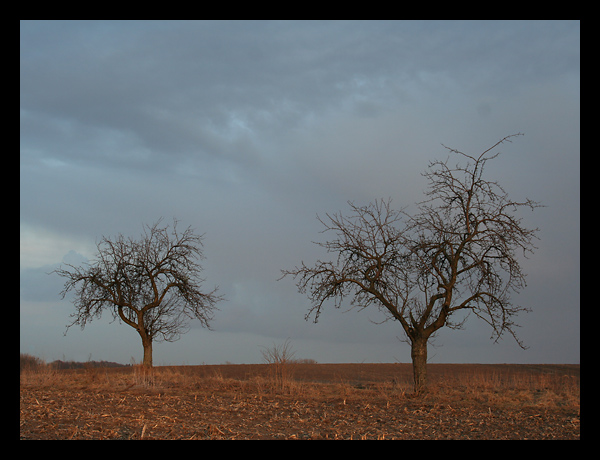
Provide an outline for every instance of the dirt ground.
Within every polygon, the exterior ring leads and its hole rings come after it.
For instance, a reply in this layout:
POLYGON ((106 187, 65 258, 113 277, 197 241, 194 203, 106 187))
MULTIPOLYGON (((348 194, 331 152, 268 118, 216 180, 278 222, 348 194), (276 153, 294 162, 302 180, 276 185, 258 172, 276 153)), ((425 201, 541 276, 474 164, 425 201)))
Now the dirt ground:
POLYGON ((186 366, 157 368, 152 376, 142 375, 138 369, 91 369, 79 371, 47 371, 21 376, 20 395, 20 439, 381 439, 580 439, 579 365, 429 365, 430 389, 427 394, 416 396, 410 391, 410 364, 299 364, 289 368, 285 380, 276 380, 272 367, 265 365, 186 366))

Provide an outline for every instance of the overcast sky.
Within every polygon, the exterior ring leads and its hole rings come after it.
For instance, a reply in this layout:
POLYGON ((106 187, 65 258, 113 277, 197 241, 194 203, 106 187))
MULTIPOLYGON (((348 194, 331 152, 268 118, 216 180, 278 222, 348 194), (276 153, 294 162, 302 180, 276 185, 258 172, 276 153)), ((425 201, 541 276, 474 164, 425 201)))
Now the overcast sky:
POLYGON ((326 362, 410 362, 410 350, 397 323, 373 324, 383 318, 377 309, 347 312, 327 307, 317 324, 303 319, 310 305, 291 279, 277 280, 281 270, 329 256, 311 241, 323 241, 316 215, 348 210, 347 200, 361 204, 391 196, 394 207, 412 209, 424 196, 427 162, 449 156, 442 144, 476 155, 511 133, 526 134, 496 149, 502 154, 487 166, 487 178, 498 181, 514 200, 530 198, 548 206, 523 215, 526 227, 540 227, 537 253, 523 263, 529 286, 512 301, 534 310, 519 317, 518 335, 530 348, 524 352, 509 335, 494 345, 489 327, 472 316, 462 331, 441 330, 429 351, 430 362, 537 363, 579 363, 580 354, 580 22, 146 22, 88 22, 22 21, 20 31, 20 350, 47 359, 142 361, 141 341, 133 329, 106 316, 81 330, 75 327, 63 336, 73 305, 59 296, 64 280, 47 273, 63 261, 80 262, 93 257, 100 236, 140 236, 143 224, 175 218, 205 235, 205 289, 218 285, 225 298, 209 332, 196 321, 179 342, 154 345, 154 364, 261 363, 261 349, 290 338, 296 357, 326 362))

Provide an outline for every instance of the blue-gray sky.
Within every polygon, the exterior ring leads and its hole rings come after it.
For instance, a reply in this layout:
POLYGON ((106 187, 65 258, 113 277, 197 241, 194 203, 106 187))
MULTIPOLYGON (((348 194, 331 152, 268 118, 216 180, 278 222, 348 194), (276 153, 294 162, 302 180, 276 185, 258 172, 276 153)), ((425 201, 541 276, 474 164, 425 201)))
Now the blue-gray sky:
POLYGON ((530 348, 523 352, 510 336, 494 345, 488 325, 470 317, 463 331, 441 331, 429 351, 430 362, 578 363, 580 359, 580 23, 571 21, 465 22, 320 22, 21 21, 20 44, 20 350, 47 359, 141 361, 141 340, 130 327, 111 322, 108 314, 82 331, 75 327, 62 336, 74 306, 59 297, 63 279, 45 274, 63 261, 80 261, 95 256, 95 242, 103 235, 140 235, 143 224, 174 217, 205 235, 205 288, 218 285, 225 298, 209 332, 197 323, 178 342, 155 345, 155 364, 246 363, 261 362, 261 348, 290 339, 297 357, 326 362, 409 362, 410 352, 397 323, 373 324, 383 319, 378 311, 346 312, 328 307, 317 324, 303 320, 310 304, 291 279, 277 280, 282 269, 328 257, 313 241, 323 241, 316 215, 347 210, 347 200, 360 204, 391 196, 395 207, 412 206, 423 197, 425 182, 421 175, 429 161, 448 157, 442 144, 476 155, 506 135, 521 132, 526 135, 500 147, 501 155, 488 166, 488 178, 499 181, 513 199, 529 197, 548 206, 523 216, 527 227, 540 227, 538 251, 522 264, 528 275, 528 288, 512 300, 534 310, 519 317, 519 336, 530 348))

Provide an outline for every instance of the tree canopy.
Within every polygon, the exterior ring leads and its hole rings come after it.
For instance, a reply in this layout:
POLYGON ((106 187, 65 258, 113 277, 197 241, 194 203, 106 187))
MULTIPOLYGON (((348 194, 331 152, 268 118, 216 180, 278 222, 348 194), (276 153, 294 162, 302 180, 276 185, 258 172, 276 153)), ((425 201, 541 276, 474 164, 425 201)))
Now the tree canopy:
POLYGON ((218 287, 208 292, 203 292, 201 285, 204 280, 199 276, 203 268, 198 261, 204 258, 202 248, 202 236, 195 234, 190 226, 180 233, 174 220, 172 227, 162 226, 160 220, 152 225, 146 225, 140 239, 126 238, 120 234, 114 239, 103 237, 97 245, 96 259, 80 267, 67 264, 54 271, 67 280, 61 293, 63 299, 69 291, 73 292, 76 311, 71 316, 74 320, 66 328, 79 324, 82 329, 95 318, 100 318, 105 311, 109 312, 115 320, 121 321, 135 329, 141 337, 144 350, 144 366, 152 367, 152 341, 175 341, 187 330, 189 320, 195 318, 205 327, 209 327, 217 302, 222 298, 216 294, 218 287))

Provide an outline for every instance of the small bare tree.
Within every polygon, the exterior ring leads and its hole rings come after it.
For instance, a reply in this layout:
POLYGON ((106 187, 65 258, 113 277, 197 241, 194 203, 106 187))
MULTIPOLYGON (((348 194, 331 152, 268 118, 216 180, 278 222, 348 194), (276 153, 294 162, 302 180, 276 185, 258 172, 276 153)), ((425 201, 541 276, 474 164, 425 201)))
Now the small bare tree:
POLYGON ((76 324, 84 329, 86 324, 108 310, 113 317, 135 329, 141 337, 144 352, 143 367, 152 368, 152 345, 154 340, 173 342, 188 329, 188 319, 197 318, 205 328, 210 326, 215 305, 222 298, 216 295, 217 288, 207 293, 203 293, 200 286, 203 280, 199 276, 202 268, 196 259, 203 259, 202 246, 202 236, 197 236, 189 226, 182 234, 177 229, 177 220, 170 231, 168 226, 161 227, 160 220, 151 226, 146 226, 140 239, 136 240, 119 235, 114 239, 103 237, 97 245, 98 252, 95 260, 81 267, 66 264, 53 272, 67 279, 61 294, 63 299, 69 291, 74 291, 76 312, 70 316, 74 319, 67 329, 76 324))
POLYGON ((523 346, 515 334, 514 316, 527 309, 510 304, 510 294, 521 290, 525 285, 525 276, 519 264, 518 249, 525 256, 536 248, 532 243, 537 230, 526 229, 514 212, 523 207, 533 209, 541 205, 528 199, 521 202, 511 200, 499 184, 485 179, 483 175, 485 164, 499 154, 489 154, 498 145, 510 140, 515 135, 504 138, 476 157, 453 149, 447 149, 469 161, 464 165, 450 166, 449 160, 432 162, 424 175, 429 181, 426 200, 418 204, 417 212, 413 217, 403 210, 396 211, 391 208, 391 201, 380 200, 363 207, 349 203, 353 213, 348 218, 340 214, 327 215, 327 220, 319 219, 326 229, 322 232, 333 232, 336 238, 317 244, 338 255, 334 261, 319 261, 313 266, 302 265, 291 270, 282 270, 283 276, 291 275, 296 279, 299 292, 307 294, 312 303, 306 319, 313 315, 316 322, 326 301, 332 299, 338 309, 349 295, 353 306, 364 308, 374 305, 386 314, 388 319, 398 320, 410 345, 416 393, 424 390, 427 382, 427 341, 442 327, 461 328, 469 312, 486 321, 492 328, 496 341, 507 331, 523 346))
POLYGON ((270 348, 263 347, 261 351, 264 360, 269 366, 275 389, 284 390, 290 383, 293 373, 293 367, 296 362, 294 358, 295 354, 291 346, 290 340, 288 337, 283 344, 277 345, 275 344, 270 348))

